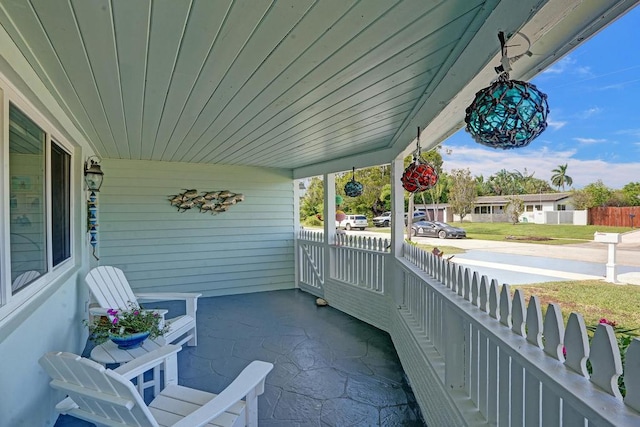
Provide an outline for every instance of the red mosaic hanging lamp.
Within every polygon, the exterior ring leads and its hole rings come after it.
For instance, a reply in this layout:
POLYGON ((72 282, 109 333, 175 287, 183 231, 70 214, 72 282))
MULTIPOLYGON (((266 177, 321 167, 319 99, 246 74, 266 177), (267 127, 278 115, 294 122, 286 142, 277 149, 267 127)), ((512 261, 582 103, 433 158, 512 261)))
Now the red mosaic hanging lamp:
POLYGON ((417 145, 417 149, 413 155, 413 161, 405 170, 401 179, 403 187, 405 190, 411 193, 419 193, 430 189, 435 186, 438 180, 438 175, 434 167, 427 163, 421 160, 420 135, 420 129, 418 126, 417 145))

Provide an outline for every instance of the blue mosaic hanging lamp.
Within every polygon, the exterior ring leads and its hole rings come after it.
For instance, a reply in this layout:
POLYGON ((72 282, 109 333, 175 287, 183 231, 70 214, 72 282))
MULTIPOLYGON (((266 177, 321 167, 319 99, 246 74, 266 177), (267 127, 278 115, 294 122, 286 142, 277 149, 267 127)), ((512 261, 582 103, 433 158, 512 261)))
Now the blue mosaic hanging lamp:
POLYGON ((405 170, 401 179, 403 187, 405 190, 411 193, 419 193, 430 189, 435 186, 438 180, 438 175, 434 167, 427 163, 421 160, 420 137, 420 129, 418 126, 417 144, 417 148, 413 156, 413 161, 405 170))
POLYGON ((352 179, 345 184, 344 189, 345 194, 350 197, 356 197, 360 196, 363 192, 363 185, 359 182, 355 180, 355 167, 353 167, 353 172, 352 179))
POLYGON ((505 41, 504 33, 500 32, 498 36, 501 44, 502 56, 501 66, 496 67, 496 72, 501 73, 496 81, 488 87, 477 92, 474 100, 471 105, 467 107, 465 116, 466 130, 477 143, 494 148, 510 149, 524 147, 541 134, 547 128, 547 118, 549 111, 547 100, 547 95, 539 91, 535 85, 526 82, 509 79, 510 64, 515 59, 507 57, 507 47, 505 41))

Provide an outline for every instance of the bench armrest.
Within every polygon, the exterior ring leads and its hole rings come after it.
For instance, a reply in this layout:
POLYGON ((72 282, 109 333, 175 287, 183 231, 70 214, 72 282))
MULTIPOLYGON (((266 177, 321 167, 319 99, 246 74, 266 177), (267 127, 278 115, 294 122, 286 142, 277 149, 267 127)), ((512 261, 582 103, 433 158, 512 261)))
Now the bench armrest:
POLYGON ((198 293, 172 293, 169 292, 165 293, 137 293, 135 294, 138 299, 165 301, 170 300, 184 300, 195 299, 199 298, 202 294, 198 293))
POLYGON ((252 361, 240 374, 232 383, 213 399, 206 403, 201 407, 173 425, 173 427, 188 427, 204 425, 224 412, 230 407, 247 396, 247 411, 252 406, 257 410, 257 396, 263 393, 264 389, 264 382, 267 375, 273 368, 273 364, 261 361, 252 361), (255 402, 249 402, 249 396, 255 402))
POLYGON ((118 367, 113 371, 128 379, 132 379, 157 366, 164 362, 169 357, 179 352, 183 347, 170 344, 158 348, 118 367))

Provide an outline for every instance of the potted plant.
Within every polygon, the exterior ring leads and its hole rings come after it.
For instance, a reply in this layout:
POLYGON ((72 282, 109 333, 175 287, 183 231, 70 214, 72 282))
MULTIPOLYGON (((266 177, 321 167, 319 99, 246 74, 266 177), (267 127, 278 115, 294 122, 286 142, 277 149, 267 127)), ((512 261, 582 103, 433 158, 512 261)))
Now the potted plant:
POLYGON ((162 316, 158 313, 152 310, 145 310, 140 306, 130 302, 128 310, 112 309, 107 309, 107 316, 102 316, 94 318, 93 322, 84 321, 88 327, 91 340, 98 344, 102 343, 109 339, 118 345, 119 348, 126 349, 134 348, 140 346, 147 337, 153 339, 163 335, 167 332, 169 327, 164 325, 162 316))

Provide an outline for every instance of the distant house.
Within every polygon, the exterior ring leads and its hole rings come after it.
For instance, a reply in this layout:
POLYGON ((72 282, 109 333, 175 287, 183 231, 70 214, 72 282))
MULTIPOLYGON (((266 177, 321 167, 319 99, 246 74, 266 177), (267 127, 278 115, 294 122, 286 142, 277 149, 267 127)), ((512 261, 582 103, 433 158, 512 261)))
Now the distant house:
MULTIPOLYGON (((540 224, 572 224, 586 224, 586 211, 575 211, 570 193, 564 192, 557 193, 527 194, 516 196, 524 201, 525 207, 524 211, 519 218, 519 222, 532 222, 540 224)), ((477 197, 473 213, 463 219, 474 222, 510 222, 511 220, 508 216, 505 208, 509 201, 510 195, 502 196, 481 196, 477 197)), ((453 219, 459 221, 459 216, 454 214, 453 219)))

